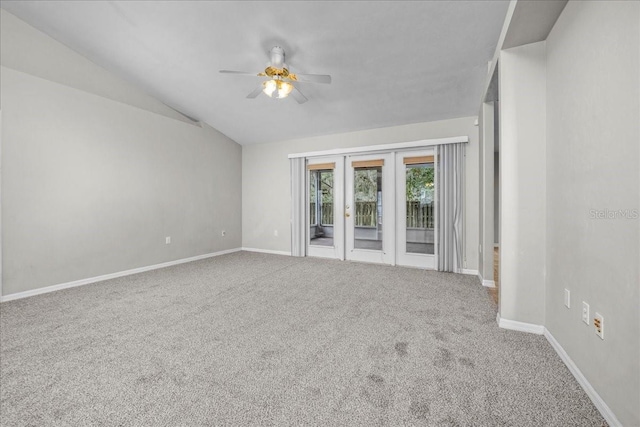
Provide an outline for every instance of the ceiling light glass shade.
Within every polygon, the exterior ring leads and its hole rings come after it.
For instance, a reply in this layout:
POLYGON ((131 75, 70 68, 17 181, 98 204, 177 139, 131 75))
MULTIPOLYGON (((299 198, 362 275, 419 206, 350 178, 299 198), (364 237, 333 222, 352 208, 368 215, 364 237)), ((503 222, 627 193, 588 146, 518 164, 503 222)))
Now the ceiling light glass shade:
POLYGON ((263 83, 263 91, 267 96, 280 99, 287 97, 291 93, 293 89, 293 84, 280 80, 270 80, 263 83))

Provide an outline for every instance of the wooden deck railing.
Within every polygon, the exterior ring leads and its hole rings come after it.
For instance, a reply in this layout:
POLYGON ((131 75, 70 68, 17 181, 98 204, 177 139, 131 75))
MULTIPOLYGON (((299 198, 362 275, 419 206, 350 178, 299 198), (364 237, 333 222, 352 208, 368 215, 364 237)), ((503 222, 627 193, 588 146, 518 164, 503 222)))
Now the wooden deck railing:
POLYGON ((406 201, 406 212, 407 216, 406 220, 407 228, 434 228, 434 219, 433 204, 425 205, 421 205, 419 201, 406 201))
MULTIPOLYGON (((408 201, 406 204, 406 224, 407 228, 434 228, 434 208, 432 204, 428 205, 422 205, 417 201, 408 201)), ((360 227, 376 227, 378 218, 376 202, 356 202, 355 207, 355 226, 360 227)), ((322 220, 320 225, 333 225, 334 221, 334 216, 333 203, 324 203, 321 208, 322 220)), ((310 225, 316 224, 316 203, 310 202, 310 225)))

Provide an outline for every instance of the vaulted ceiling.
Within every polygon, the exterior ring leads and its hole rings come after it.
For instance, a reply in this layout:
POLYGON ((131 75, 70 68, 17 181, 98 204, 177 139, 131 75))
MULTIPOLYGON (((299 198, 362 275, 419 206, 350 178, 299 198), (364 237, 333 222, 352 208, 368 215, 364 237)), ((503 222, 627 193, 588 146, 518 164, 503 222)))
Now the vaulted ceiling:
POLYGON ((28 1, 12 2, 2 1, 2 7, 98 64, 140 87, 154 97, 187 115, 207 123, 243 145, 376 128, 474 115, 478 114, 489 61, 494 53, 508 5, 508 1, 342 2, 294 2, 120 1, 28 1), (252 100, 245 97, 261 83, 260 78, 219 74, 220 69, 233 69, 259 72, 265 68, 269 49, 276 45, 285 47, 287 65, 301 73, 331 74, 334 82, 330 85, 300 83, 299 87, 310 101, 300 105, 290 98, 277 100, 262 95, 252 100))

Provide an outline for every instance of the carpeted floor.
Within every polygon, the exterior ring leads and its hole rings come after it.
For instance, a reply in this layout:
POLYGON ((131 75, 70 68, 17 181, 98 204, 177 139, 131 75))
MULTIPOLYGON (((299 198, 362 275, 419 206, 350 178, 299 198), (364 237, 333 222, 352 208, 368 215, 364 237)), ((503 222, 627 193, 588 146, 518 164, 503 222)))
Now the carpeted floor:
POLYGON ((544 337, 498 329, 492 300, 474 277, 393 267, 242 252, 6 303, 0 306, 1 348, 0 395, 0 423, 4 426, 127 426, 132 425, 165 426, 232 425, 419 426, 601 426, 605 422, 544 337))

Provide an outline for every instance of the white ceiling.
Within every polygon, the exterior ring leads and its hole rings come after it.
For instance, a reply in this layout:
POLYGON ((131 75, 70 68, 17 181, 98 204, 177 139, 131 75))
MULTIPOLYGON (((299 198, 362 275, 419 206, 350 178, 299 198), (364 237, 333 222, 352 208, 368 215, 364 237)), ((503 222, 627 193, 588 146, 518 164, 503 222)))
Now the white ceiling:
POLYGON ((376 128, 474 115, 478 112, 489 61, 493 55, 508 6, 508 1, 343 2, 290 2, 120 1, 99 2, 61 1, 2 1, 2 7, 107 69, 133 83, 173 108, 209 124, 243 145, 376 128), (260 83, 259 78, 218 74, 219 69, 259 71, 265 68, 269 49, 276 44, 285 47, 289 68, 302 73, 330 74, 334 78, 331 85, 300 83, 300 89, 310 100, 301 106, 292 99, 275 100, 262 95, 252 101, 244 97, 260 83))

